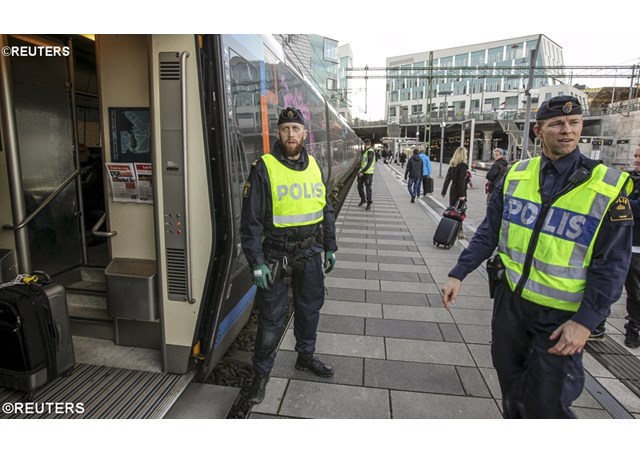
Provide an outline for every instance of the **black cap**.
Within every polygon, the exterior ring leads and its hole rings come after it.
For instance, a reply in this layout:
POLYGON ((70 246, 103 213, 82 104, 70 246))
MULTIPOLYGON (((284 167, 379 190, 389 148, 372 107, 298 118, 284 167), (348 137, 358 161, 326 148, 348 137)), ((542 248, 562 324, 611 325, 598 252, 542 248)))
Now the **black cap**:
POLYGON ((536 120, 541 120, 559 116, 576 115, 582 115, 582 107, 578 99, 572 96, 556 96, 543 103, 538 110, 536 116, 536 120))
POLYGON ((284 123, 298 123, 303 125, 305 124, 303 115, 297 108, 288 107, 281 111, 277 124, 280 125, 284 123))

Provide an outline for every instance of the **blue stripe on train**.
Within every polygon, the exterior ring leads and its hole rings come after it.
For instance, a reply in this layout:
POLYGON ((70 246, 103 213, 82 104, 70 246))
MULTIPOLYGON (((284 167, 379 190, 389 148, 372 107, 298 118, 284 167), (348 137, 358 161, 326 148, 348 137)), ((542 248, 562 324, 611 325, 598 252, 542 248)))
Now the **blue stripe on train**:
POLYGON ((244 311, 247 306, 253 299, 258 288, 254 285, 250 289, 227 315, 220 324, 217 334, 214 347, 217 347, 220 342, 235 323, 238 318, 244 311))

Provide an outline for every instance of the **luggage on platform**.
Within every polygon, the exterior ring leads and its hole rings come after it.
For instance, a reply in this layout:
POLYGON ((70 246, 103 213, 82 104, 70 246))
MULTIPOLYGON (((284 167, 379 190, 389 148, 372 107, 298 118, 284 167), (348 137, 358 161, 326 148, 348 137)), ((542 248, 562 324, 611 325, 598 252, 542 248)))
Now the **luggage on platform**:
POLYGON ((442 246, 447 249, 453 246, 457 238, 458 233, 462 226, 462 222, 466 217, 466 201, 458 200, 455 206, 447 208, 443 213, 443 217, 439 223, 434 236, 433 241, 436 246, 442 246))
POLYGON ((427 177, 426 180, 426 194, 428 194, 433 193, 434 189, 434 182, 433 178, 429 177, 427 177))
POLYGON ((439 223, 433 238, 433 243, 437 246, 442 246, 446 249, 451 248, 457 239, 458 232, 461 227, 461 222, 457 220, 445 217, 443 217, 439 223))
POLYGON ((43 284, 33 283, 23 283, 4 285, 0 289, 0 355, 0 386, 14 389, 26 392, 29 396, 38 389, 58 376, 71 373, 75 362, 65 290, 61 284, 47 282, 43 284))

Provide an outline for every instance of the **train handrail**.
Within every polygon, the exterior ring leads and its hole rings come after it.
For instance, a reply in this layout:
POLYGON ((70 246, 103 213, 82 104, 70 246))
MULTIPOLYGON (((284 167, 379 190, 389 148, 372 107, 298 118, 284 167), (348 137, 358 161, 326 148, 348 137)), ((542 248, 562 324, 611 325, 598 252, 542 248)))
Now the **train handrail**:
POLYGON ((51 194, 28 216, 18 225, 12 225, 8 224, 2 226, 3 230, 12 230, 16 231, 22 229, 32 221, 45 207, 65 189, 67 185, 73 181, 80 173, 81 170, 78 168, 55 190, 51 194))
POLYGON ((101 216, 101 217, 96 224, 92 227, 91 232, 94 236, 103 237, 112 237, 117 235, 117 231, 109 231, 105 232, 97 231, 102 225, 105 221, 107 216, 107 212, 101 216))
POLYGON ((184 192, 185 218, 185 226, 184 230, 185 244, 186 284, 186 301, 191 304, 195 304, 196 300, 192 296, 191 266, 190 253, 190 223, 189 208, 190 202, 188 182, 189 182, 188 173, 188 155, 187 148, 188 144, 187 131, 187 100, 186 59, 191 55, 187 50, 180 53, 181 92, 181 111, 182 133, 183 160, 184 192))

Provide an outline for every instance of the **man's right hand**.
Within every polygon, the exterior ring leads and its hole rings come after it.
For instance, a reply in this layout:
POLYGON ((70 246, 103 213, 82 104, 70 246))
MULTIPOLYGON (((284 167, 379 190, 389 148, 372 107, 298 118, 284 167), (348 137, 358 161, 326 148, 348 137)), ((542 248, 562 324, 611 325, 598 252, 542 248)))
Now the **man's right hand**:
POLYGON ((267 291, 270 289, 269 284, 270 279, 271 281, 271 275, 267 265, 265 264, 261 264, 253 267, 252 271, 253 279, 253 283, 260 288, 267 291))
POLYGON ((453 277, 449 277, 442 291, 442 298, 444 306, 449 311, 449 306, 454 304, 462 284, 461 280, 453 277))

